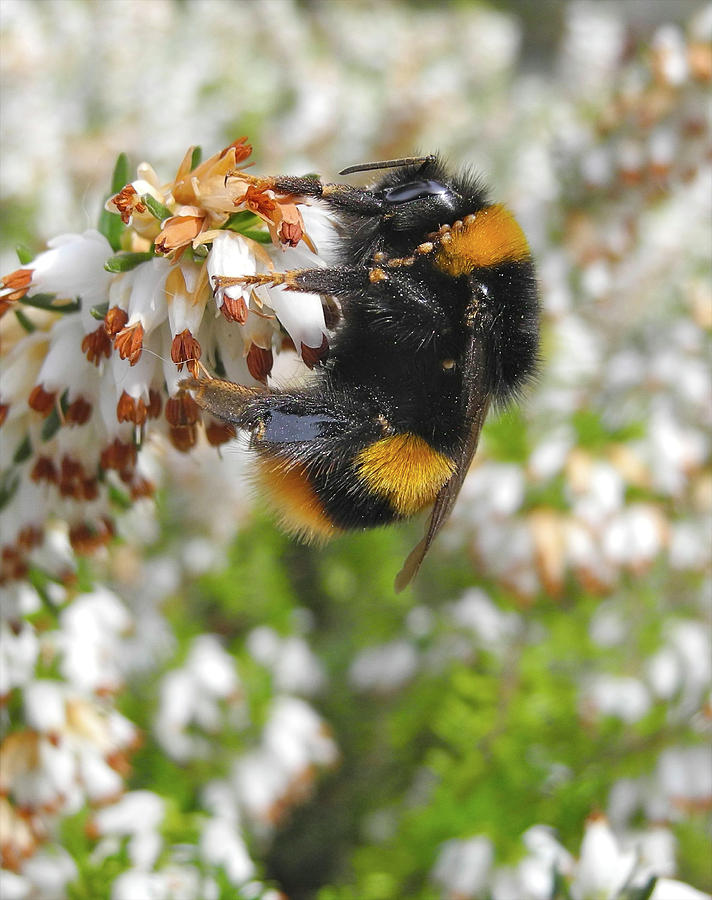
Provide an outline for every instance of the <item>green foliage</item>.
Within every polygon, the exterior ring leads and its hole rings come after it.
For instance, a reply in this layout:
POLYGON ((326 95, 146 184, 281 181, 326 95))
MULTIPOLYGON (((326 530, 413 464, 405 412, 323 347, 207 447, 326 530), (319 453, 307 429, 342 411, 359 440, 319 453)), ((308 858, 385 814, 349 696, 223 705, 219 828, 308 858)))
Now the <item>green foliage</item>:
POLYGON ((154 255, 150 252, 123 252, 109 258, 104 265, 105 270, 112 273, 119 273, 131 270, 135 268, 141 263, 150 260, 154 255))
POLYGON ((79 870, 79 877, 67 887, 67 900, 110 900, 112 881, 130 866, 125 844, 120 845, 116 851, 98 859, 93 852, 96 841, 91 837, 90 820, 90 812, 84 809, 79 812, 62 820, 61 827, 61 844, 77 862, 79 870))
MULTIPOLYGON (((107 210, 103 206, 99 216, 98 228, 99 232, 104 235, 114 251, 119 251, 121 244, 121 236, 125 228, 120 216, 107 210)), ((104 199, 107 200, 122 190, 125 185, 130 181, 130 174, 128 156, 122 152, 117 158, 112 176, 111 190, 104 199)))

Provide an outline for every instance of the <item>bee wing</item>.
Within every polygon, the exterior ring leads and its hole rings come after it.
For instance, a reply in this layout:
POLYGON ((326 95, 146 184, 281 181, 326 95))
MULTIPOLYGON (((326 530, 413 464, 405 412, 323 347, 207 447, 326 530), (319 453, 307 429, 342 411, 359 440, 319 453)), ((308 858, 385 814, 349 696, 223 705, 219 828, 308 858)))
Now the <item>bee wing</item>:
POLYGON ((410 583, 417 573, 424 558, 438 532, 452 511, 478 445, 480 435, 489 407, 490 399, 486 390, 484 355, 480 340, 472 333, 464 357, 464 371, 470 375, 466 379, 463 403, 465 410, 465 420, 468 425, 467 438, 460 449, 455 459, 455 469, 451 477, 441 489, 436 497, 425 536, 411 551, 395 580, 395 592, 400 592, 410 583))

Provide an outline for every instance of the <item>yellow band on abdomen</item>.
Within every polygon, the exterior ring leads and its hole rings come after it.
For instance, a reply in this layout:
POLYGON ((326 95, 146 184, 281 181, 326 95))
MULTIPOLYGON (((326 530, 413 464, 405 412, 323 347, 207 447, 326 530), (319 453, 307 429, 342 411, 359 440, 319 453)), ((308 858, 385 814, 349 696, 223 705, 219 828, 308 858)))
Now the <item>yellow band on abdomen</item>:
POLYGON ((435 450, 422 438, 410 433, 392 435, 379 440, 362 450, 355 459, 356 472, 372 492, 387 499, 397 514, 405 516, 412 515, 428 504, 433 502, 439 491, 454 472, 454 462, 443 454, 435 450))
POLYGON ((271 504, 278 513, 282 529, 305 540, 322 542, 342 532, 332 524, 312 486, 303 464, 277 457, 271 458, 264 456, 258 459, 259 480, 271 504))

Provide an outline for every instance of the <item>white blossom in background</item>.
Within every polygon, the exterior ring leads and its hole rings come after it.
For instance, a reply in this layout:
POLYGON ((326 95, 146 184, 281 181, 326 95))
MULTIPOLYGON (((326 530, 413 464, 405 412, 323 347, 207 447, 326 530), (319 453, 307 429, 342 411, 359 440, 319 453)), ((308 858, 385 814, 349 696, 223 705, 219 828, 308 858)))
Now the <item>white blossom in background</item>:
POLYGON ((442 900, 476 900, 483 896, 491 896, 495 900, 550 900, 554 895, 556 878, 562 879, 572 900, 623 900, 645 887, 653 877, 657 879, 651 896, 657 900, 705 900, 708 895, 686 884, 668 877, 674 870, 674 839, 668 829, 656 828, 619 838, 604 817, 596 813, 587 822, 577 860, 557 840, 553 831, 545 825, 532 826, 521 838, 528 853, 515 867, 495 867, 492 842, 484 836, 450 840, 443 844, 431 873, 432 880, 440 887, 442 900))
POLYGON ((351 663, 349 674, 349 680, 356 689, 363 691, 373 691, 386 693, 400 689, 412 679, 419 665, 418 654, 414 646, 408 640, 400 639, 385 644, 372 646, 360 652, 351 663))
POLYGON ((285 695, 276 695, 272 703, 259 745, 234 763, 230 779, 231 788, 239 807, 254 827, 264 831, 278 823, 291 805, 309 796, 313 783, 315 769, 334 766, 339 758, 338 749, 327 725, 315 711, 302 699, 285 695))
POLYGON ((324 686, 325 678, 323 667, 310 649, 305 639, 294 634, 283 638, 273 629, 267 626, 259 626, 247 636, 247 647, 254 659, 271 670, 274 678, 274 685, 277 690, 309 696, 317 692, 324 686))

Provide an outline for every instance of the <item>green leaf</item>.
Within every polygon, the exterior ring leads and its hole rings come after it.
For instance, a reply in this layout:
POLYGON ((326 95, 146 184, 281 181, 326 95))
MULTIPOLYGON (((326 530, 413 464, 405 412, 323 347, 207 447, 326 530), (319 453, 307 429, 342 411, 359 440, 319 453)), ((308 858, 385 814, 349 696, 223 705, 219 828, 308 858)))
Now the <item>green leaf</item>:
POLYGON ((521 410, 516 407, 505 409, 498 417, 493 417, 487 421, 483 434, 483 438, 488 450, 495 459, 502 461, 522 463, 528 458, 529 452, 526 429, 526 424, 521 410))
POLYGON ((100 321, 104 319, 108 311, 109 307, 109 302, 98 304, 92 307, 90 311, 92 317, 100 321))
POLYGON ((18 473, 8 470, 1 475, 0 480, 0 509, 4 508, 10 501, 19 487, 20 477, 18 473))
POLYGON ((193 148, 191 159, 190 167, 192 172, 201 162, 202 160, 202 149, 199 145, 193 148))
POLYGON ((20 264, 24 266, 33 260, 35 255, 26 245, 20 244, 15 247, 20 264))
POLYGON ((29 435, 26 435, 25 437, 18 447, 13 457, 13 463, 19 465, 28 459, 32 452, 32 444, 29 435))
POLYGON ((123 152, 118 155, 112 176, 111 191, 112 196, 122 190, 125 185, 129 182, 130 178, 128 155, 123 152))
POLYGON ((253 229, 246 229, 240 232, 243 236, 260 243, 267 244, 272 242, 269 232, 262 230, 258 231, 253 229))
POLYGON ((110 484, 108 486, 108 494, 110 502, 118 508, 124 511, 130 509, 133 505, 129 495, 118 488, 114 485, 110 484))
POLYGON ((17 318, 20 324, 27 333, 31 333, 35 331, 36 327, 19 308, 15 308, 14 311, 17 318))
MULTIPOLYGON (((126 228, 119 215, 102 208, 99 218, 98 227, 99 232, 105 237, 114 251, 119 251, 121 244, 121 236, 126 228)), ((111 186, 111 192, 104 198, 104 202, 122 190, 129 181, 130 176, 129 171, 128 156, 122 152, 118 157, 113 172, 111 186)))
POLYGON ((68 390, 65 390, 60 399, 59 405, 55 403, 42 426, 41 433, 42 440, 46 441, 52 438, 62 424, 62 416, 65 414, 68 407, 68 390))
POLYGON ((126 229, 119 215, 103 209, 99 216, 98 230, 107 240, 113 250, 118 251, 121 246, 121 236, 126 229))
POLYGON ((74 301, 63 299, 57 299, 56 294, 44 293, 37 293, 39 294, 28 295, 18 300, 19 303, 31 307, 59 313, 70 313, 78 311, 81 307, 81 300, 78 298, 74 301))
POLYGON ((259 225, 262 221, 255 213, 248 211, 241 211, 233 214, 229 217, 224 227, 230 230, 237 231, 241 231, 245 227, 254 227, 259 225))
POLYGON ((627 896, 627 900, 650 900, 657 881, 657 876, 653 875, 649 879, 645 884, 638 888, 631 889, 627 896))
POLYGON ((128 252, 120 253, 111 257, 105 262, 104 267, 107 272, 118 273, 131 270, 140 264, 153 258, 153 254, 149 252, 128 252))
POLYGON ((574 412, 572 416, 572 423, 576 431, 578 442, 581 446, 593 451, 603 449, 612 443, 640 439, 646 431, 642 422, 634 422, 618 427, 611 427, 606 424, 600 414, 595 409, 582 409, 574 412))
POLYGON ((160 222, 164 221, 165 219, 170 218, 173 214, 167 207, 158 201, 150 194, 147 193, 142 195, 142 200, 146 205, 150 213, 160 222))
POLYGON ((61 422, 58 410, 56 405, 54 405, 44 422, 41 431, 41 437, 43 441, 48 441, 53 437, 61 426, 61 422))
POLYGON ((247 211, 243 211, 232 214, 223 228, 243 235, 260 243, 271 243, 271 237, 268 231, 264 230, 262 220, 254 213, 247 211))

